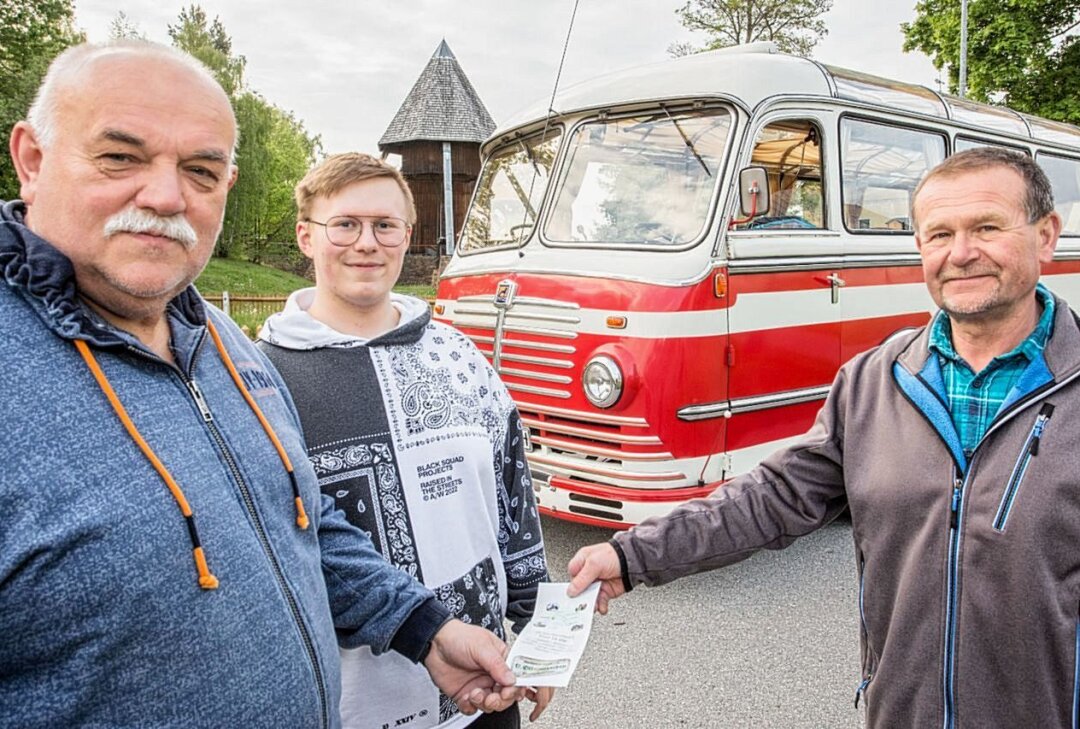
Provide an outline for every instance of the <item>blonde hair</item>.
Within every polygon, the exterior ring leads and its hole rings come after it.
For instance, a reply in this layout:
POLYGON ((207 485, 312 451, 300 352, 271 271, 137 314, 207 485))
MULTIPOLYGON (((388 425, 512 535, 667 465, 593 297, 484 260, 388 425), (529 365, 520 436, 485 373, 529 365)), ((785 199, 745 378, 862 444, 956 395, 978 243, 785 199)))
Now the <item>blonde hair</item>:
POLYGON ((407 212, 406 223, 411 226, 416 222, 416 209, 413 195, 405 179, 397 169, 383 161, 367 154, 351 152, 331 156, 310 170, 295 188, 295 197, 298 221, 308 221, 313 203, 316 198, 333 196, 350 185, 367 179, 388 178, 393 179, 403 193, 406 202, 407 212))

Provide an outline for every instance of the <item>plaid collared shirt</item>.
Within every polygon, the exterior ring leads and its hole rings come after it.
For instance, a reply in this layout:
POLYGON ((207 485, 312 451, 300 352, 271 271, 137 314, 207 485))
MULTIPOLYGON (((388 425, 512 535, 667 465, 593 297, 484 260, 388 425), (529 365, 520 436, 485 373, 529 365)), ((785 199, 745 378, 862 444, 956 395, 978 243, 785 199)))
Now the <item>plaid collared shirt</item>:
POLYGON ((941 368, 952 418, 965 453, 969 457, 989 427, 1001 406, 1028 365, 1040 356, 1051 334, 1055 305, 1053 295, 1040 283, 1036 288, 1036 295, 1043 307, 1043 311, 1035 328, 1027 338, 1011 351, 995 358, 978 374, 958 355, 952 345, 950 321, 944 312, 939 311, 931 325, 929 349, 937 354, 941 368))

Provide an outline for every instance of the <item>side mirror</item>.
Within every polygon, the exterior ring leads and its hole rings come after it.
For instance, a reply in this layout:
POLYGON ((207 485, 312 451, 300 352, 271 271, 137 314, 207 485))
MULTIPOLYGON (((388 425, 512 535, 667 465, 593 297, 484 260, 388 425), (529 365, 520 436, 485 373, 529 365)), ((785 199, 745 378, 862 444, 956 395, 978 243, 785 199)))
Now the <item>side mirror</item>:
POLYGON ((748 219, 767 214, 770 206, 770 192, 767 172, 764 167, 757 166, 742 169, 739 174, 739 194, 741 214, 748 219))

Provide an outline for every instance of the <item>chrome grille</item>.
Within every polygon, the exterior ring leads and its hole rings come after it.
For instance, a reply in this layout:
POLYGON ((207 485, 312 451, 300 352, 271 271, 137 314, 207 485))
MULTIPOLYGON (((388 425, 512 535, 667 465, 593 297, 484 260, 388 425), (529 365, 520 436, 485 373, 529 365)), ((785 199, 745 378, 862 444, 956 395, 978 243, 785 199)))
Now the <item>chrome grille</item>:
POLYGON ((530 463, 539 471, 586 482, 650 489, 686 485, 687 475, 661 464, 674 458, 659 437, 650 434, 650 425, 645 419, 597 412, 586 412, 530 402, 536 396, 567 400, 580 380, 580 369, 571 358, 577 351, 576 341, 581 320, 579 304, 548 299, 519 296, 496 304, 496 296, 462 296, 447 313, 450 323, 464 332, 493 363, 517 402, 523 424, 529 427, 533 449, 529 456, 530 463))
POLYGON ((569 399, 574 378, 568 371, 574 368, 572 360, 536 354, 573 355, 577 349, 571 344, 561 343, 576 339, 580 317, 575 313, 580 307, 576 303, 529 297, 517 297, 510 308, 501 309, 496 306, 494 296, 464 296, 455 303, 449 322, 465 332, 485 355, 490 358, 509 389, 514 392, 569 399), (506 335, 510 333, 529 335, 558 341, 534 341, 506 335), (505 362, 529 367, 508 366, 505 362))
POLYGON ((529 456, 530 463, 547 473, 569 477, 580 481, 643 488, 660 488, 683 485, 687 478, 684 473, 674 470, 646 466, 672 460, 672 456, 658 436, 647 434, 650 427, 646 419, 577 411, 534 404, 518 399, 523 424, 530 428, 533 451, 529 456))

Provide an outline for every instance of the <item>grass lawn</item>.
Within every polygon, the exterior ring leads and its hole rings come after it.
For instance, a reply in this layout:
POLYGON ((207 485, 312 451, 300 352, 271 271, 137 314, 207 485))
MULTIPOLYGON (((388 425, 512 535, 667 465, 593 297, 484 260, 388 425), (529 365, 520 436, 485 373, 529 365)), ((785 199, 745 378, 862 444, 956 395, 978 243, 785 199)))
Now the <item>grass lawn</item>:
MULTIPOLYGON (((286 296, 296 290, 315 285, 311 281, 284 271, 252 263, 214 257, 195 283, 200 293, 210 298, 219 297, 222 291, 228 291, 231 296, 286 296)), ((265 313, 248 312, 238 304, 233 305, 232 318, 251 333, 257 332, 265 317, 265 313)), ((435 289, 427 285, 403 285, 395 287, 395 291, 426 299, 434 298, 435 289)))
POLYGON ((302 277, 280 270, 247 262, 213 257, 195 283, 201 294, 208 296, 215 296, 226 290, 233 295, 252 295, 265 296, 286 295, 298 289, 313 285, 313 283, 302 277))

